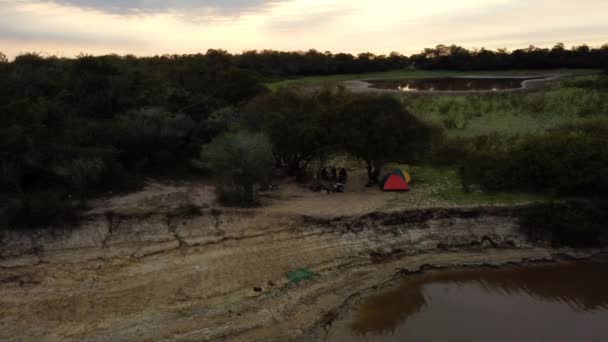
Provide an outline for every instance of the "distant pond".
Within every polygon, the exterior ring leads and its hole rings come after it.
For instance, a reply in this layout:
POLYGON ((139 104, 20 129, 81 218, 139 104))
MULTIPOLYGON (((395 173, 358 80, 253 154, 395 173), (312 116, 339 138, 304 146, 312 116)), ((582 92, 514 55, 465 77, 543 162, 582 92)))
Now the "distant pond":
POLYGON ((494 78, 486 77, 469 77, 465 78, 457 77, 446 77, 444 78, 403 79, 367 80, 364 81, 371 84, 371 88, 380 89, 398 90, 406 92, 427 91, 490 91, 509 90, 522 88, 525 81, 545 78, 543 77, 530 77, 526 78, 518 77, 498 77, 494 78))
POLYGON ((327 336, 326 341, 365 341, 369 342, 408 341, 552 341, 608 341, 608 263, 577 263, 498 269, 470 269, 450 271, 441 271, 409 277, 399 288, 368 298, 350 315, 335 324, 327 336))

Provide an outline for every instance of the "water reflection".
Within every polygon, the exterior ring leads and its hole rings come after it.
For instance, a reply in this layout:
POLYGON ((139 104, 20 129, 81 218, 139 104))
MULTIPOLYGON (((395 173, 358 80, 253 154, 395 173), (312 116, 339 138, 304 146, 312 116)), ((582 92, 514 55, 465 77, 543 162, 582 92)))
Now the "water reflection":
POLYGON ((540 77, 526 78, 457 78, 448 77, 446 78, 403 79, 399 80, 368 80, 367 82, 371 83, 373 88, 398 90, 406 92, 425 91, 493 91, 522 88, 524 80, 537 79, 540 77))
POLYGON ((608 340, 608 263, 573 263, 568 264, 523 268, 447 271, 411 277, 400 288, 373 297, 363 303, 353 320, 333 334, 329 340, 401 341, 408 338, 412 340, 453 340, 459 338, 473 341, 492 340, 534 340, 539 338, 555 340, 565 340, 585 336, 585 340, 608 340), (494 336, 499 330, 502 338, 494 336))

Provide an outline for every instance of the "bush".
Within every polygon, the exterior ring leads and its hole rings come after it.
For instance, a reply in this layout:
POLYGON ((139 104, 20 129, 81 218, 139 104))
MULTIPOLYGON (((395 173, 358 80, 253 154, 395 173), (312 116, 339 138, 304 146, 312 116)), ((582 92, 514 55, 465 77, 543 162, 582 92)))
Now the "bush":
POLYGON ((273 144, 277 164, 285 168, 290 175, 298 175, 312 160, 322 159, 332 152, 344 151, 366 162, 370 180, 375 180, 383 163, 403 161, 411 163, 427 157, 434 139, 440 134, 438 127, 426 124, 406 110, 404 106, 393 96, 370 94, 354 94, 340 91, 332 92, 327 90, 311 92, 301 92, 285 89, 278 92, 260 96, 243 109, 242 123, 250 129, 265 132, 273 144))
POLYGON ((435 139, 431 157, 431 161, 436 164, 445 165, 457 165, 471 156, 476 154, 483 153, 491 154, 502 153, 510 149, 517 141, 517 137, 506 136, 495 133, 483 134, 471 137, 461 137, 461 136, 449 138, 443 137, 438 132, 435 139))
POLYGON ((578 247, 600 246, 608 243, 608 201, 604 200, 595 200, 593 201, 572 201, 564 203, 550 203, 537 205, 529 209, 522 217, 522 225, 529 235, 532 240, 542 240, 549 237, 554 245, 562 245, 578 247))
POLYGON ((467 189, 474 185, 479 185, 483 190, 494 191, 509 190, 515 187, 523 187, 523 183, 517 183, 514 171, 515 167, 509 153, 496 153, 480 152, 467 157, 461 168, 463 183, 467 189))
POLYGON ((82 208, 86 207, 86 201, 91 184, 97 182, 105 167, 103 160, 100 158, 78 158, 72 160, 69 169, 71 182, 79 197, 80 205, 82 208))
POLYGON ((67 195, 60 190, 54 189, 49 189, 44 191, 32 192, 18 198, 14 198, 8 201, 7 204, 0 208, 0 223, 10 228, 25 227, 29 228, 40 227, 56 224, 77 223, 79 216, 79 208, 71 201, 67 199, 67 195))
POLYGON ((217 176, 219 180, 218 188, 220 200, 227 204, 252 205, 258 203, 258 190, 261 184, 267 182, 271 174, 273 162, 272 147, 267 137, 263 134, 242 131, 234 133, 226 133, 216 138, 209 144, 202 147, 199 160, 193 161, 196 167, 213 171, 217 176))
POLYGON ((549 190, 561 195, 593 194, 602 195, 608 194, 608 141, 604 139, 586 136, 571 136, 560 134, 549 134, 541 136, 528 138, 506 151, 479 152, 473 154, 466 159, 462 166, 465 184, 475 183, 487 190, 509 190, 513 189, 534 190, 549 190))
POLYGON ((282 89, 277 92, 263 95, 256 98, 243 108, 242 123, 248 129, 265 132, 273 145, 273 152, 277 165, 283 166, 290 175, 295 175, 299 173, 302 167, 321 155, 336 144, 332 131, 336 124, 336 113, 344 96, 333 94, 327 91, 305 93, 287 89, 282 89))

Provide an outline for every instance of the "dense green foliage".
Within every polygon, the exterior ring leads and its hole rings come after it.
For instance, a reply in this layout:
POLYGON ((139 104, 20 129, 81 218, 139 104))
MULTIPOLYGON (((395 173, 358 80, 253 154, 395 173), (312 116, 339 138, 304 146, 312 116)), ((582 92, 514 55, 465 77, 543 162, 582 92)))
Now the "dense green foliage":
POLYGON ((543 133, 552 128, 569 124, 589 122, 608 117, 608 76, 593 75, 567 79, 553 83, 541 91, 506 93, 492 93, 449 96, 443 95, 403 98, 404 105, 413 113, 425 121, 442 126, 450 137, 471 137, 495 134, 504 137, 543 133))
POLYGON ((305 93, 284 89, 278 92, 266 94, 259 97, 250 102, 243 110, 242 117, 243 125, 252 130, 265 132, 273 143, 276 165, 287 169, 290 174, 294 174, 300 169, 305 167, 312 160, 319 157, 335 148, 337 142, 332 133, 335 129, 335 124, 338 117, 337 108, 342 97, 327 91, 319 92, 305 93))
POLYGON ((608 243, 608 232, 606 228, 608 223, 608 202, 604 199, 596 199, 592 200, 582 200, 563 202, 552 202, 531 207, 522 217, 522 225, 527 231, 532 240, 544 240, 549 236, 554 244, 578 247, 600 246, 608 243))
POLYGON ((421 160, 431 149, 434 130, 411 114, 395 98, 387 96, 358 95, 349 97, 342 109, 340 121, 336 135, 343 146, 344 150, 352 155, 361 159, 366 163, 369 181, 377 184, 383 165, 388 162, 407 162, 412 163, 421 160))
POLYGON ((213 141, 202 148, 199 159, 194 161, 195 166, 212 171, 220 181, 218 189, 221 201, 228 204, 251 205, 256 204, 258 200, 258 190, 262 184, 267 184, 270 179, 273 164, 272 145, 266 136, 260 133, 252 133, 241 131, 234 133, 226 133, 216 137, 213 141))
POLYGON ((563 195, 606 193, 606 181, 600 177, 606 173, 606 116, 608 112, 608 77, 590 76, 563 81, 542 91, 521 93, 396 98, 391 96, 355 95, 340 91, 279 91, 271 94, 262 84, 278 78, 383 71, 399 68, 435 69, 440 68, 465 69, 555 67, 605 67, 608 45, 598 49, 579 47, 570 50, 557 46, 550 50, 532 48, 512 52, 467 51, 461 48, 440 46, 409 58, 395 53, 388 56, 333 54, 314 51, 289 53, 272 51, 251 52, 235 55, 212 49, 207 54, 142 58, 113 56, 92 57, 85 55, 70 59, 24 54, 10 62, 0 53, 0 224, 37 226, 76 218, 75 211, 86 207, 90 198, 108 191, 123 191, 137 188, 147 176, 176 175, 190 168, 202 145, 215 141, 204 149, 199 161, 217 172, 225 199, 235 196, 235 201, 255 202, 257 184, 270 172, 264 167, 267 154, 257 154, 250 162, 263 161, 253 181, 236 185, 233 179, 249 179, 226 171, 236 158, 221 160, 222 149, 244 147, 240 142, 265 140, 260 135, 243 133, 222 135, 242 128, 266 135, 271 144, 262 149, 271 151, 274 165, 295 175, 313 160, 323 159, 332 152, 347 152, 366 162, 370 179, 376 178, 379 167, 386 162, 418 162, 433 147, 432 163, 461 165, 466 186, 480 185, 484 190, 537 189, 563 195))
POLYGON ((3 221, 31 224, 47 224, 54 217, 62 218, 60 214, 34 214, 53 206, 70 207, 73 199, 78 199, 81 206, 85 206, 86 198, 100 191, 129 189, 139 185, 145 175, 172 174, 187 166, 202 145, 224 129, 221 109, 245 101, 264 90, 254 74, 229 65, 223 65, 222 57, 209 52, 206 56, 142 59, 112 56, 98 57, 82 56, 76 59, 43 58, 32 54, 19 56, 13 63, 0 63, 0 199, 3 221))
POLYGON ((608 64, 608 43, 596 50, 586 45, 577 46, 567 50, 564 44, 558 43, 552 49, 540 48, 532 46, 524 49, 518 49, 511 52, 501 49, 495 51, 483 49, 471 51, 459 46, 453 45, 449 46, 439 45, 435 48, 427 48, 421 53, 410 57, 411 64, 418 68, 425 69, 477 70, 533 69, 576 68, 605 68, 608 64))
POLYGON ((343 92, 334 93, 329 91, 309 92, 304 93, 284 89, 277 92, 264 95, 251 102, 244 112, 243 120, 249 129, 265 131, 273 142, 277 165, 283 166, 294 173, 304 168, 314 159, 322 159, 329 153, 339 151, 346 152, 366 162, 369 178, 373 181, 377 180, 381 166, 388 161, 416 161, 430 151, 433 129, 409 113, 395 97, 384 95, 354 94, 343 92))
POLYGON ((472 190, 479 186, 486 191, 542 191, 557 195, 607 194, 608 188, 605 178, 608 162, 608 76, 595 76, 578 77, 559 82, 541 91, 507 94, 475 94, 459 96, 434 96, 430 102, 428 98, 407 98, 402 101, 416 115, 425 121, 435 123, 445 129, 447 139, 434 147, 432 163, 446 165, 461 165, 463 179, 466 189, 472 190))
POLYGON ((599 138, 587 136, 571 136, 567 134, 556 133, 543 136, 525 138, 507 150, 503 151, 484 149, 465 158, 463 168, 465 182, 479 184, 485 189, 493 191, 515 189, 538 190, 549 190, 561 195, 589 195, 593 194, 604 195, 608 194, 608 140, 604 138, 599 138))

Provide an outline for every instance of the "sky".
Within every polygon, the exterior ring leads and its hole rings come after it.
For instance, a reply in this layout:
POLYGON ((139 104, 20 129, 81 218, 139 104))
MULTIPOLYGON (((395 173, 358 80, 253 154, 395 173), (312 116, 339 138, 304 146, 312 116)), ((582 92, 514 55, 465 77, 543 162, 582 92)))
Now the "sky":
POLYGON ((608 42, 608 0, 287 0, 4 0, 0 0, 0 50, 11 58, 26 51, 69 58, 80 53, 95 54, 132 54, 140 56, 205 52, 209 48, 228 50, 234 53, 250 50, 272 49, 289 51, 315 49, 321 51, 386 54, 395 51, 406 54, 416 53, 439 44, 455 44, 470 48, 506 48, 511 50, 532 45, 550 47, 559 42, 569 46, 585 44, 600 46, 608 42))

